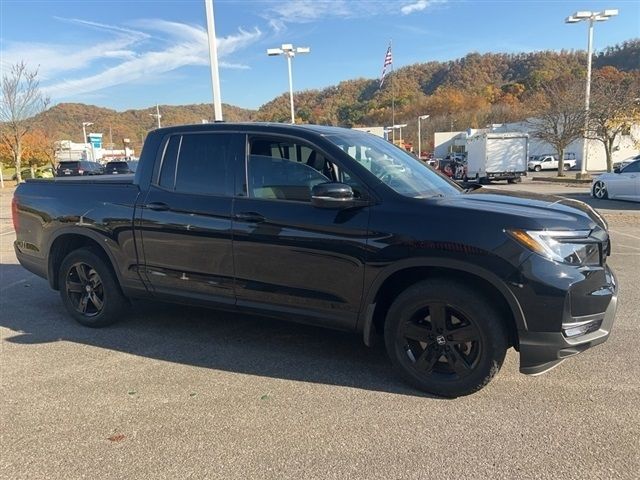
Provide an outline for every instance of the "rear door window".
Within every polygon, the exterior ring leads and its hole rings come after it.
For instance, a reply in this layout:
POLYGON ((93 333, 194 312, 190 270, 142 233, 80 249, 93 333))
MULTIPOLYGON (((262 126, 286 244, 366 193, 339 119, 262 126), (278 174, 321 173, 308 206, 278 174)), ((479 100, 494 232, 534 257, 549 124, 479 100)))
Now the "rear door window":
POLYGON ((163 159, 158 184, 163 188, 181 193, 228 196, 233 195, 233 183, 234 179, 233 156, 231 150, 231 136, 223 134, 193 134, 174 135, 168 140, 163 159))

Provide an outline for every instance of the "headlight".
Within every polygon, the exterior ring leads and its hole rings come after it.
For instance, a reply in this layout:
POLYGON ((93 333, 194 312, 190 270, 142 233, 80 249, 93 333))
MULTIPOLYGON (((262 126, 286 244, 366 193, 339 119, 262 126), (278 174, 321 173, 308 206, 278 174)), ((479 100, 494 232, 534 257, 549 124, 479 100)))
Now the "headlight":
POLYGON ((577 266, 600 265, 600 254, 598 240, 589 237, 590 231, 552 231, 544 230, 540 231, 518 230, 505 230, 512 238, 522 245, 536 253, 554 261, 577 266))

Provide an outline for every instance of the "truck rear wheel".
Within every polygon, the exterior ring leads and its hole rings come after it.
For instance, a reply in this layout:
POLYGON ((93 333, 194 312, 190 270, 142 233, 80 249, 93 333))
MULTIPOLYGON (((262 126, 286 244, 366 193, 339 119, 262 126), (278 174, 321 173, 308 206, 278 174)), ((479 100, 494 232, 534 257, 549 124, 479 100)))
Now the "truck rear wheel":
POLYGON ((90 327, 101 327, 109 325, 117 321, 128 301, 122 293, 115 275, 109 265, 92 249, 83 248, 71 252, 63 259, 59 272, 59 287, 63 304, 72 317, 81 324, 90 327))
POLYGON ((483 388, 498 372, 503 362, 508 344, 505 329, 500 315, 483 296, 461 282, 449 280, 430 279, 416 284, 399 295, 390 308, 385 322, 384 333, 387 352, 395 368, 404 379, 420 390, 444 397, 454 397, 471 394, 483 388))

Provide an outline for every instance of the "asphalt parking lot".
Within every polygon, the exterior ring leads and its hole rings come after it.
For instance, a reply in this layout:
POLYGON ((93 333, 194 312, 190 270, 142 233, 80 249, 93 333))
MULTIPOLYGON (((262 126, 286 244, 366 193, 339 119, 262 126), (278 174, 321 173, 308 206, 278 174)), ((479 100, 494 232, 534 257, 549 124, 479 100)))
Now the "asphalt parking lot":
POLYGON ((514 185, 496 185, 488 188, 561 194, 588 202, 603 213, 610 224, 613 252, 610 261, 620 282, 620 300, 616 324, 608 342, 571 359, 545 375, 529 378, 518 373, 518 353, 510 351, 501 372, 487 388, 472 396, 451 400, 428 397, 404 385, 394 374, 382 348, 367 349, 357 336, 289 323, 185 307, 136 303, 130 315, 116 326, 96 331, 79 326, 65 314, 57 293, 18 265, 12 249, 13 235, 9 209, 11 190, 0 193, 0 362, 2 389, 0 477, 8 479, 77 478, 320 478, 443 479, 447 478, 638 479, 640 462, 640 204, 589 199, 588 188, 528 182, 514 185))

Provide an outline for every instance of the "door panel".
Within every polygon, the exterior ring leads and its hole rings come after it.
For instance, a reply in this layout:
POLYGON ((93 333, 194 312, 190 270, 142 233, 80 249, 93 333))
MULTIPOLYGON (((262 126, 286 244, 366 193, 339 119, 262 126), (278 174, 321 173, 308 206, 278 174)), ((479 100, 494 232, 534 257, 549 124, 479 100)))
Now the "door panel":
POLYGON ((185 133, 172 135, 166 142, 164 149, 164 157, 143 203, 139 219, 144 260, 143 270, 156 293, 187 297, 199 297, 209 301, 235 304, 233 257, 232 253, 231 216, 238 162, 242 164, 244 135, 224 133, 185 133))
POLYGON ((355 329, 363 289, 364 269, 367 251, 369 207, 340 210, 315 208, 311 204, 311 188, 316 184, 334 181, 349 183, 360 198, 367 198, 368 194, 354 177, 318 149, 301 141, 268 136, 258 136, 249 138, 250 154, 248 158, 247 191, 248 196, 234 200, 233 233, 237 302, 238 306, 287 311, 295 318, 344 329, 355 329))
POLYGON ((238 198, 234 204, 234 213, 252 212, 261 216, 265 220, 257 222, 234 219, 233 227, 237 298, 239 306, 251 306, 257 303, 276 308, 280 306, 304 310, 313 316, 318 316, 322 322, 339 328, 354 329, 363 290, 364 267, 367 250, 369 207, 341 211, 315 208, 310 203, 273 200, 238 198))
POLYGON ((144 271, 154 289, 159 292, 168 291, 179 295, 193 293, 203 294, 234 301, 233 282, 233 262, 231 240, 231 219, 232 199, 180 194, 175 192, 168 192, 156 187, 151 187, 142 210, 140 227, 145 260, 144 271), (162 204, 167 206, 167 210, 154 210, 145 206, 152 206, 162 204))

